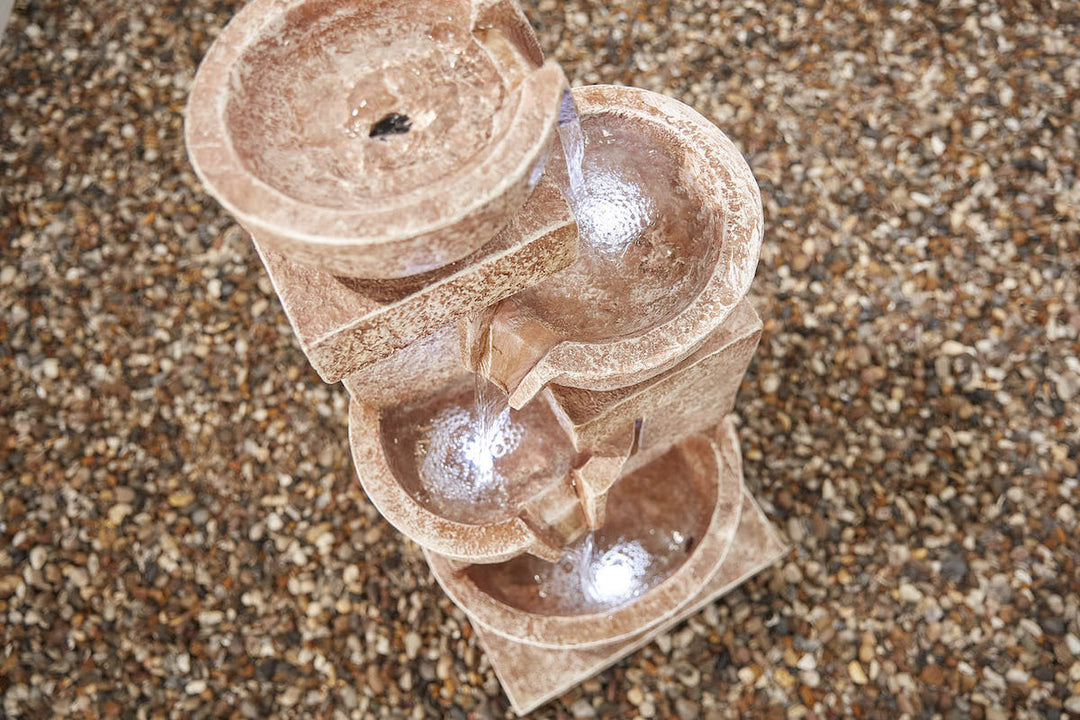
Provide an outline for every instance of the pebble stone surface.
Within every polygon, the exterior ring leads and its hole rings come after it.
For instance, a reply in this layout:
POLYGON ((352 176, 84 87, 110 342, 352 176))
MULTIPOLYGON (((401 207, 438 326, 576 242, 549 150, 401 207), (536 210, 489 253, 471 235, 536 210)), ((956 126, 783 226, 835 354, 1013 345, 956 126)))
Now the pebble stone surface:
MULTIPOLYGON (((767 237, 753 294, 767 326, 737 405, 748 484, 794 547, 786 560, 613 668, 535 713, 538 718, 1080 718, 1080 42, 1080 5, 1069 0, 840 1, 539 1, 526 4, 544 45, 578 83, 624 83, 672 94, 714 119, 743 149, 763 188, 767 237)), ((511 713, 463 615, 437 589, 418 550, 382 521, 356 484, 348 453, 346 392, 322 384, 304 360, 247 238, 199 185, 184 155, 181 114, 197 63, 240 2, 200 0, 17 0, 0 58, 0 717, 394 717, 503 718, 511 713)))

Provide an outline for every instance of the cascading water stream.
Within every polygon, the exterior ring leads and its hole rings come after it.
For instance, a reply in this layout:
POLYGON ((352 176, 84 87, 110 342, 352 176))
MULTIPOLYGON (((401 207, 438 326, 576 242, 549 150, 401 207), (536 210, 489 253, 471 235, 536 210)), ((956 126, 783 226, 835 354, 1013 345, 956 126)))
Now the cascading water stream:
MULTIPOLYGON (((481 312, 472 321, 472 333, 474 345, 472 355, 477 364, 475 376, 475 407, 476 429, 471 456, 484 456, 480 461, 486 463, 486 457, 494 448, 499 427, 504 424, 509 413, 508 395, 504 390, 487 379, 491 357, 490 336, 486 326, 491 317, 481 312)), ((585 139, 577 109, 571 91, 567 90, 562 99, 557 127, 569 178, 571 210, 578 216, 579 200, 585 197, 586 191, 584 172, 585 139)))
POLYGON ((571 209, 577 218, 578 214, 578 202, 585 192, 584 164, 585 150, 585 138, 582 128, 579 113, 571 91, 567 89, 561 103, 557 127, 569 180, 571 209))
POLYGON ((508 394, 501 388, 487 379, 490 369, 491 350, 490 343, 491 336, 486 324, 489 319, 486 313, 482 312, 472 320, 473 348, 473 357, 476 361, 474 405, 476 422, 475 437, 476 454, 485 455, 492 450, 498 428, 508 420, 509 414, 508 394))

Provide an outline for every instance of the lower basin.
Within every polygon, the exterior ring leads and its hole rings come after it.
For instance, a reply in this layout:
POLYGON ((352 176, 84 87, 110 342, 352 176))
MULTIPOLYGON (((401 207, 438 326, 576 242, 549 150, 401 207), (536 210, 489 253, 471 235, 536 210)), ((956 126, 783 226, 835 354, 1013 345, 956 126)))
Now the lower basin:
POLYGON ((685 440, 660 458, 616 482, 609 494, 605 525, 568 546, 557 563, 524 556, 489 565, 464 565, 429 554, 435 576, 450 596, 475 621, 504 637, 548 647, 572 647, 607 643, 642 631, 674 613, 697 592, 724 559, 738 525, 742 500, 741 463, 732 426, 726 421, 717 430, 685 440))

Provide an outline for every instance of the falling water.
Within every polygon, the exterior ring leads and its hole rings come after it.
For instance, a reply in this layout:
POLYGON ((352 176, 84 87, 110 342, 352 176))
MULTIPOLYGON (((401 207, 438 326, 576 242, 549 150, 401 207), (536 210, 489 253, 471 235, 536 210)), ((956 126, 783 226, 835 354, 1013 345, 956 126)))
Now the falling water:
POLYGON ((585 140, 577 107, 569 88, 564 94, 561 104, 558 121, 558 131, 569 178, 570 194, 569 198, 574 215, 578 216, 578 202, 585 192, 584 164, 585 140))
POLYGON ((481 312, 472 320, 473 356, 476 363, 474 404, 477 427, 476 428, 477 452, 484 453, 491 449, 496 440, 495 436, 500 426, 508 420, 509 406, 507 393, 501 388, 487 379, 490 370, 491 350, 491 336, 488 324, 491 319, 491 312, 481 312))
POLYGON ((626 175, 638 168, 612 165, 610 152, 590 153, 586 159, 587 136, 583 129, 577 106, 569 90, 563 95, 558 122, 558 131, 567 170, 568 200, 576 220, 583 254, 590 257, 621 260, 628 248, 656 222, 657 208, 652 193, 665 191, 660 187, 646 187, 626 175))

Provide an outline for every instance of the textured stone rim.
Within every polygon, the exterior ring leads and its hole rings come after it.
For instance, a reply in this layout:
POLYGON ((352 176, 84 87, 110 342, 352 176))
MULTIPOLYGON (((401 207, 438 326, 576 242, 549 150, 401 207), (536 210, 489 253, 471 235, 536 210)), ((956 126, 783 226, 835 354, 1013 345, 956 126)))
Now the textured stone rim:
POLYGON ((665 580, 639 597, 612 611, 571 616, 545 615, 531 613, 506 605, 479 589, 453 560, 425 550, 432 571, 443 590, 474 621, 498 635, 513 640, 550 648, 586 647, 615 641, 642 633, 675 613, 695 596, 726 558, 738 528, 743 501, 742 464, 737 435, 729 418, 715 430, 692 438, 708 439, 717 463, 717 497, 710 522, 703 539, 684 564, 665 580))
POLYGON ((763 213, 759 188, 748 164, 731 140, 716 126, 684 103, 657 93, 630 87, 598 85, 572 90, 581 115, 606 114, 653 126, 682 146, 698 177, 698 184, 724 224, 717 230, 720 250, 714 270, 698 295, 674 317, 636 336, 595 343, 562 341, 549 350, 511 395, 512 404, 518 408, 549 382, 587 389, 609 390, 640 382, 674 365, 700 344, 726 318, 751 287, 763 238, 763 213))
MULTIPOLYGON (((233 70, 242 62, 246 51, 262 38, 286 13, 310 0, 252 0, 226 26, 205 57, 193 82, 186 113, 185 136, 191 162, 204 185, 248 230, 279 246, 282 252, 303 248, 299 261, 335 252, 362 252, 366 248, 402 244, 400 252, 409 252, 409 241, 439 233, 488 210, 504 215, 507 220, 515 214, 528 194, 520 192, 551 139, 566 79, 560 67, 552 61, 542 64, 522 80, 509 101, 515 105, 512 121, 464 172, 452 173, 438 182, 401 195, 343 209, 329 208, 298 200, 267 184, 248 169, 233 147, 226 117, 233 70), (514 194, 522 196, 503 209, 496 206, 514 194)), ((481 233, 463 232, 441 240, 447 245, 441 259, 445 263, 464 257, 490 239, 481 233)), ((536 38, 524 15, 505 13, 518 37, 536 38)), ((432 269, 440 264, 379 273, 377 262, 370 277, 395 277, 432 269)), ((539 59, 528 41, 522 51, 531 62, 539 59)), ((494 3, 474 0, 474 15, 494 3)), ((417 13, 425 12, 419 1, 417 13)))

